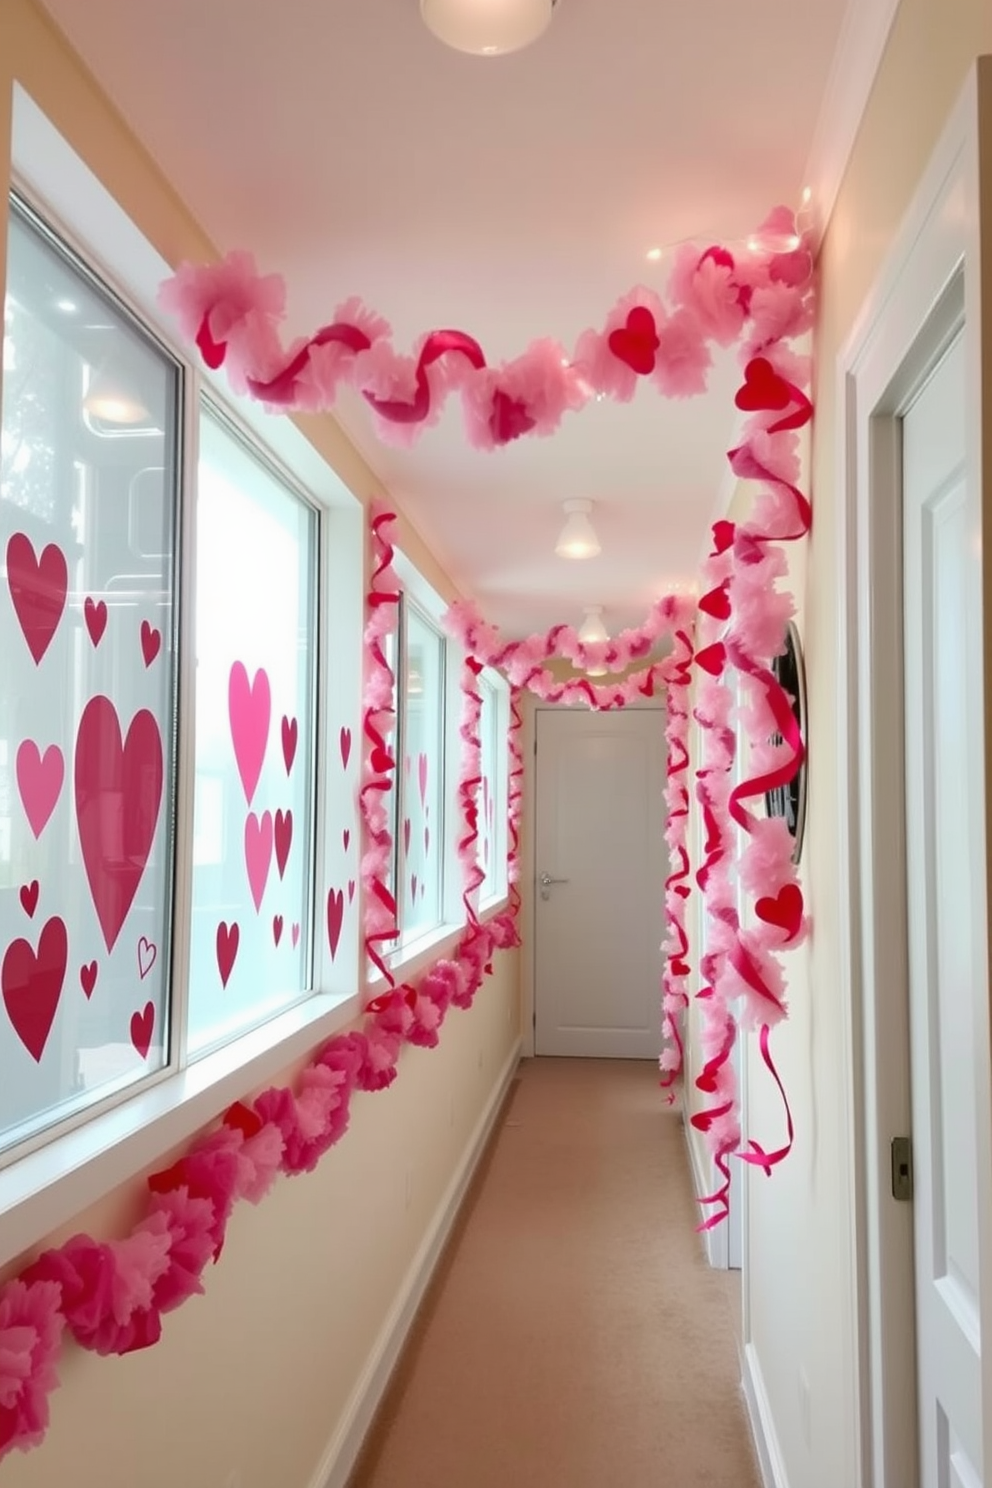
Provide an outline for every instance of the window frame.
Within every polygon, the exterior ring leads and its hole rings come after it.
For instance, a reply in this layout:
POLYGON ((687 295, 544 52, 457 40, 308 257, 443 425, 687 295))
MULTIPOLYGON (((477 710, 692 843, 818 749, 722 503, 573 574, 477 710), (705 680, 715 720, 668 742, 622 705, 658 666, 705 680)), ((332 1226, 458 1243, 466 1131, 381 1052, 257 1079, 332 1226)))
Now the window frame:
POLYGON ((157 287, 172 270, 20 85, 14 83, 10 191, 178 364, 180 397, 176 607, 187 637, 177 648, 173 883, 169 1062, 136 1085, 93 1104, 4 1154, 0 1175, 0 1266, 7 1263, 190 1137, 251 1088, 268 1082, 355 1019, 365 1000, 356 913, 334 964, 322 933, 321 897, 329 872, 332 827, 340 837, 340 816, 330 811, 328 698, 338 697, 357 752, 361 714, 361 638, 364 604, 364 510, 330 465, 290 420, 271 420, 249 400, 235 397, 218 376, 196 366, 157 306, 157 287), (218 1048, 179 1065, 185 1046, 194 765, 193 752, 194 613, 196 478, 201 400, 205 394, 245 436, 253 452, 285 467, 319 513, 316 540, 316 667, 314 771, 312 908, 313 992, 218 1048), (325 631, 343 619, 348 639, 336 648, 325 644, 325 631))
POLYGON ((479 913, 481 917, 496 911, 509 900, 509 807, 511 702, 509 684, 499 672, 487 666, 480 675, 480 680, 491 689, 496 707, 496 752, 498 789, 494 795, 494 830, 491 845, 491 862, 497 867, 496 886, 490 894, 484 894, 485 882, 480 886, 479 913))

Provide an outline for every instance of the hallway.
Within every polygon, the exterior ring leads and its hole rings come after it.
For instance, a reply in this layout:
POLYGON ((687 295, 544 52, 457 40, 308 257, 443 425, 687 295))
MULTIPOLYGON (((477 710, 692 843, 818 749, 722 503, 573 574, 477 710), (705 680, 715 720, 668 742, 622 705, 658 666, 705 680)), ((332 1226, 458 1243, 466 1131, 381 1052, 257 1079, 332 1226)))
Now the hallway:
POLYGON ((758 1488, 741 1396, 735 1337, 736 1276, 709 1270, 693 1228, 696 1218, 680 1119, 662 1103, 652 1062, 541 1059, 525 1061, 487 1156, 350 1488, 602 1488, 758 1488))

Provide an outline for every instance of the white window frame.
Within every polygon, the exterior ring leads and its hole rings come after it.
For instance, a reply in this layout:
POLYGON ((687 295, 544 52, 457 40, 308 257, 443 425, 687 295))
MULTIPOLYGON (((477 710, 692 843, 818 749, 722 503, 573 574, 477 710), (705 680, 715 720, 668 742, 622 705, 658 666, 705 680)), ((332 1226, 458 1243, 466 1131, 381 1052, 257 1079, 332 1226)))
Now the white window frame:
MULTIPOLYGON (((317 797, 314 815, 316 854, 314 993, 274 1018, 178 1069, 173 1037, 172 1064, 132 1089, 87 1109, 0 1168, 0 1265, 5 1265, 200 1130, 248 1090, 269 1083, 324 1040, 354 1020, 363 1005, 358 914, 352 914, 333 963, 322 930, 322 902, 341 825, 327 784, 329 759, 338 745, 321 710, 336 696, 358 750, 361 718, 361 635, 364 607, 363 563, 364 509, 290 419, 270 417, 248 399, 234 398, 220 376, 197 368, 157 304, 157 287, 172 271, 20 85, 14 84, 11 186, 175 356, 184 369, 183 490, 194 492, 201 390, 211 389, 210 396, 274 462, 283 466, 321 510, 318 599, 317 797), (354 643, 335 647, 325 643, 329 631, 354 637, 354 643)), ((181 668, 179 695, 181 726, 178 753, 176 905, 186 904, 189 896, 187 843, 192 833, 192 667, 181 668)), ((191 563, 180 567, 180 605, 187 631, 194 625, 191 563)), ((184 501, 180 550, 189 555, 195 500, 184 501)), ((173 955, 177 968, 188 964, 186 949, 176 936, 173 955)), ((179 1011, 173 987, 173 1018, 179 1011)))

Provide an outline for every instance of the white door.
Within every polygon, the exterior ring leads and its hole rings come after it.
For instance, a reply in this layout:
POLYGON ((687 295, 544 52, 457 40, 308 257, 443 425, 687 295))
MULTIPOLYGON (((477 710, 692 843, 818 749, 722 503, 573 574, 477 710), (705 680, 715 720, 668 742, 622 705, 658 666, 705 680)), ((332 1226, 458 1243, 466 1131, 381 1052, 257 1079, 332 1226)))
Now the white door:
POLYGON ((967 616, 976 613, 976 586, 981 583, 980 522, 965 481, 965 366, 963 337, 959 335, 903 418, 903 523, 906 798, 910 1013, 915 1204, 914 1216, 920 1465, 920 1488, 979 1488, 983 1481, 979 1235, 977 1130, 988 1118, 979 1094, 978 1062, 989 1057, 976 1035, 976 1009, 987 996, 984 901, 985 887, 981 675, 968 668, 967 616))
POLYGON ((664 903, 667 851, 664 841, 665 712, 657 709, 628 709, 603 714, 563 708, 537 711, 536 722, 535 1050, 536 1054, 657 1059, 661 1045, 661 942, 665 938, 664 903))

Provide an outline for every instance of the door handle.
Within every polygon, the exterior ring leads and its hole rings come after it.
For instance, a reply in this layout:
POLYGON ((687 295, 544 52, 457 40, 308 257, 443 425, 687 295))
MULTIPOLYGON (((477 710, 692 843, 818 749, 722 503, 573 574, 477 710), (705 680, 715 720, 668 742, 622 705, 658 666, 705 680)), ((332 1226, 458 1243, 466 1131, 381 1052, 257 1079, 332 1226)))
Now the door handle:
POLYGON ((550 887, 554 884, 562 884, 570 881, 565 878, 560 878, 554 877, 546 873, 542 873, 539 878, 541 899, 544 901, 550 900, 550 887))

